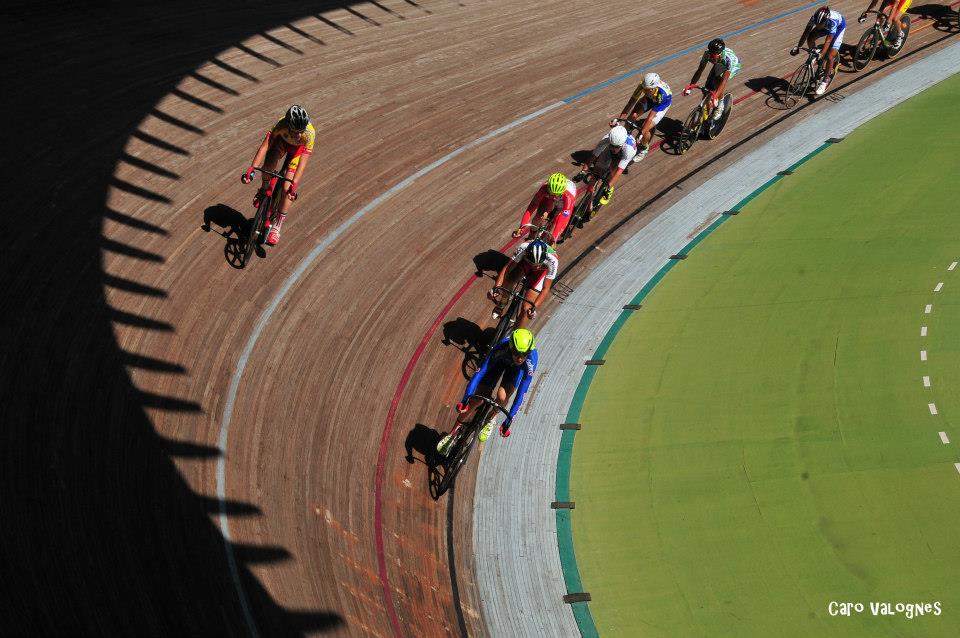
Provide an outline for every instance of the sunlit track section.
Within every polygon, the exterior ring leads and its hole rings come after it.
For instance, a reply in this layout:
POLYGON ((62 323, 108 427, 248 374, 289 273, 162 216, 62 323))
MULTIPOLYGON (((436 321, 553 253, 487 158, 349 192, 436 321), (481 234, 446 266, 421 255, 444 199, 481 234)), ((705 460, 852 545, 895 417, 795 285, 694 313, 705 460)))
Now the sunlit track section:
POLYGON ((567 471, 571 450, 560 445, 569 408, 580 396, 586 361, 592 359, 609 327, 619 321, 643 285, 652 286, 669 268, 671 255, 681 252, 706 226, 719 224, 716 213, 729 210, 769 179, 824 145, 828 137, 841 138, 861 124, 956 71, 960 62, 960 45, 955 44, 846 97, 845 101, 815 114, 727 168, 675 204, 598 264, 538 332, 542 369, 549 372, 533 396, 508 445, 491 446, 486 449, 479 471, 474 524, 475 565, 490 635, 503 636, 597 634, 586 602, 564 603, 565 594, 589 593, 589 583, 580 582, 569 523, 560 523, 562 517, 576 516, 576 511, 551 510, 551 503, 569 488, 567 471))

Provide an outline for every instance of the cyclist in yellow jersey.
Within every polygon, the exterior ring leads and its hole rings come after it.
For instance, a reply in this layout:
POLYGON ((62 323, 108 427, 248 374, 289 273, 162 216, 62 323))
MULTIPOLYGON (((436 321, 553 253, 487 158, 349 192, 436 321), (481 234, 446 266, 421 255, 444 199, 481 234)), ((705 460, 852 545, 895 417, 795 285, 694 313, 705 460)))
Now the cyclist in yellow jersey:
MULTIPOLYGON (((282 201, 275 217, 268 222, 269 230, 266 243, 272 246, 278 243, 280 230, 292 201, 296 198, 296 190, 313 150, 316 133, 307 113, 300 105, 293 105, 267 134, 257 151, 249 168, 241 177, 241 181, 246 184, 251 182, 255 173, 255 167, 260 166, 267 170, 278 172, 277 167, 281 159, 286 158, 286 168, 282 172, 291 182, 282 182, 282 187, 286 195, 282 201)), ((254 206, 258 207, 265 193, 271 176, 264 174, 262 184, 254 200, 254 206)))

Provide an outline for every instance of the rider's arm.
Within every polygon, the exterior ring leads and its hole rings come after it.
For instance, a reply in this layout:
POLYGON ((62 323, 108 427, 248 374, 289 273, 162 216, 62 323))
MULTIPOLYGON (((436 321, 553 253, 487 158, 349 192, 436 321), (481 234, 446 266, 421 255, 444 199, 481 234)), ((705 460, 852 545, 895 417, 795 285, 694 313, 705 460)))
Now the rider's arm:
POLYGON ((700 63, 697 69, 689 83, 689 85, 696 85, 699 81, 701 75, 706 65, 706 59, 702 57, 700 63))
POLYGON ((502 287, 507 277, 510 273, 516 266, 517 262, 515 259, 511 258, 498 274, 495 283, 494 288, 502 287))
POLYGON ((530 355, 527 362, 518 370, 517 375, 514 380, 516 391, 515 397, 509 412, 511 422, 514 419, 522 404, 524 396, 532 381, 532 376, 533 372, 536 368, 537 357, 536 349, 530 355))
POLYGON ((812 32, 813 26, 808 22, 800 38, 796 47, 798 50, 802 47, 807 39, 808 35, 812 32))
POLYGON ((272 139, 272 132, 267 132, 264 139, 256 152, 251 164, 252 167, 262 166, 265 159, 268 148, 272 139))
POLYGON ((820 60, 824 60, 831 50, 831 48, 836 36, 832 34, 828 34, 820 51, 819 58, 820 60))
POLYGON ((623 169, 618 166, 611 171, 608 181, 608 185, 612 188, 616 185, 620 178, 623 173, 623 169))
POLYGON ((569 191, 565 191, 562 196, 563 205, 562 210, 556 214, 551 232, 552 242, 554 244, 558 241, 559 237, 565 229, 570 219, 575 202, 575 195, 569 191))
POLYGON ((293 183, 290 187, 290 191, 295 191, 307 164, 308 164, 311 153, 305 152, 300 155, 300 157, 297 168, 293 177, 293 183))
POLYGON ((547 186, 543 184, 530 202, 522 217, 520 225, 521 227, 526 224, 529 224, 534 213, 539 207, 541 202, 545 196, 547 186))
POLYGON ((546 279, 543 284, 542 290, 538 294, 534 302, 534 311, 538 310, 542 303, 548 299, 548 295, 552 287, 553 279, 546 279))
POLYGON ((726 84, 730 76, 730 69, 724 72, 719 83, 718 87, 715 91, 715 95, 718 99, 723 97, 725 93, 726 84))
POLYGON ((620 116, 620 120, 628 119, 634 108, 640 103, 644 96, 642 81, 625 106, 620 116))

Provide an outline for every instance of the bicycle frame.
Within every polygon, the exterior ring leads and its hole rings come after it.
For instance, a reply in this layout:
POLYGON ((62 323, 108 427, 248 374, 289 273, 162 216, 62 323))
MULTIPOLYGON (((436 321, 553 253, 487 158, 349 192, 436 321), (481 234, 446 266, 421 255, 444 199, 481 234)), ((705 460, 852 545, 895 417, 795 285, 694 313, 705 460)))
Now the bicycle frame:
POLYGON ((268 182, 268 187, 253 219, 246 241, 243 262, 245 266, 255 250, 255 246, 264 243, 264 227, 273 212, 280 209, 281 199, 284 195, 282 188, 277 188, 277 181, 287 181, 292 183, 292 180, 281 174, 256 166, 253 170, 259 170, 273 178, 268 182))
MULTIPOLYGON (((480 394, 472 394, 467 399, 468 404, 477 399, 481 402, 469 423, 458 425, 454 439, 450 444, 448 455, 444 463, 445 472, 437 487, 436 498, 443 494, 453 483, 459 471, 465 464, 478 433, 490 410, 495 409, 501 412, 509 419, 509 411, 502 406, 495 400, 480 394)), ((494 387, 494 391, 498 390, 502 382, 502 373, 494 387)))

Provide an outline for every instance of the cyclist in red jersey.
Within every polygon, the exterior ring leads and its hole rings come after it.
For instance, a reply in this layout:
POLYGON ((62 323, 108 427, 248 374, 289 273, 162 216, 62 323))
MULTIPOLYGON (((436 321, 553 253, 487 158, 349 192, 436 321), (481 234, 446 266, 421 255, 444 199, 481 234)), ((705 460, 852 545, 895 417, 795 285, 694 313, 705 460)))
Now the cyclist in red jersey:
MULTIPOLYGON (((280 230, 292 201, 296 198, 296 189, 312 153, 316 134, 305 109, 298 105, 293 105, 271 130, 267 133, 247 171, 241 177, 241 181, 248 185, 255 175, 255 167, 260 166, 267 170, 275 171, 282 158, 287 157, 286 167, 283 174, 293 182, 282 182, 282 187, 287 196, 282 201, 274 219, 268 220, 269 231, 266 244, 273 246, 278 243, 280 230)), ((262 198, 265 194, 271 177, 264 173, 262 185, 254 199, 254 207, 258 207, 262 198)))
MULTIPOLYGON (((518 238, 528 231, 522 226, 532 223, 538 226, 542 226, 546 224, 549 218, 553 213, 553 225, 551 231, 551 243, 555 243, 568 225, 577 195, 577 185, 563 174, 558 172, 551 175, 545 183, 539 188, 522 216, 520 227, 513 233, 513 237, 518 238)), ((535 239, 532 232, 527 238, 535 239)))
POLYGON ((538 306, 547 299, 558 270, 559 263, 555 251, 545 242, 539 239, 531 242, 524 242, 517 249, 511 259, 498 274, 494 286, 488 293, 488 298, 498 304, 493 312, 494 319, 498 318, 503 311, 499 293, 495 288, 502 287, 512 287, 520 277, 525 278, 526 288, 525 299, 530 302, 525 312, 520 315, 516 328, 524 328, 531 319, 535 318, 538 306))

